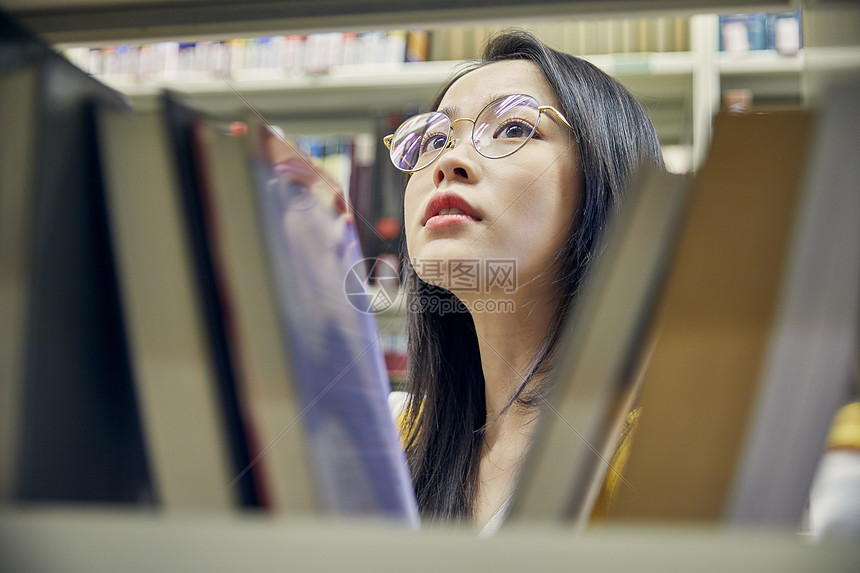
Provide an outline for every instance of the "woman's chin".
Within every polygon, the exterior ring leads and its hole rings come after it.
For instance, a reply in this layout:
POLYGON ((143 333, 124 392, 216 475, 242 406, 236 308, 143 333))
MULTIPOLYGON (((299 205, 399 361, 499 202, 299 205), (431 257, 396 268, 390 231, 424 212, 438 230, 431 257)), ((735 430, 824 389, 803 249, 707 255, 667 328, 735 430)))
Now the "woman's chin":
POLYGON ((435 238, 429 241, 421 241, 419 245, 414 246, 410 242, 409 249, 410 255, 412 260, 431 261, 438 261, 438 264, 444 264, 448 262, 463 261, 467 260, 472 261, 482 258, 483 254, 478 252, 472 240, 465 240, 461 238, 447 237, 442 238, 435 238))

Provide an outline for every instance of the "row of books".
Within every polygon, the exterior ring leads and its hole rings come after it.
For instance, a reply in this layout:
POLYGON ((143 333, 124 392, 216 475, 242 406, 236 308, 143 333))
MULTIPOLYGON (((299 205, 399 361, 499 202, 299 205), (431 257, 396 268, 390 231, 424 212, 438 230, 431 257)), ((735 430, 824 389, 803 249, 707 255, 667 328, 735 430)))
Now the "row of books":
POLYGON ((165 510, 226 511, 257 508, 268 512, 388 518, 413 528, 418 523, 409 473, 387 400, 390 387, 376 321, 355 300, 366 298, 364 261, 346 198, 276 128, 249 120, 247 133, 230 132, 165 94, 157 111, 137 113, 127 108, 123 98, 32 38, 0 13, 4 50, 0 72, 0 118, 6 128, 0 138, 0 229, 0 306, 4 317, 0 349, 0 499, 5 503, 64 501, 154 505, 165 510))
MULTIPOLYGON (((264 37, 192 42, 162 42, 139 45, 123 45, 96 47, 68 47, 63 51, 67 58, 89 74, 107 79, 144 82, 203 79, 214 77, 286 77, 309 74, 324 74, 343 66, 471 59, 478 57, 488 38, 505 26, 460 26, 427 30, 404 30, 280 35, 264 37)), ((524 24, 519 27, 531 30, 552 47, 569 53, 591 55, 642 52, 681 52, 690 50, 689 17, 651 17, 524 24)), ((800 10, 793 12, 720 15, 720 50, 735 53, 769 49, 785 54, 794 54, 802 47, 800 10)))
POLYGON ((364 254, 370 258, 399 252, 403 233, 402 200, 403 176, 390 162, 380 134, 389 134, 403 118, 401 113, 377 118, 376 134, 362 133, 351 135, 338 135, 316 136, 286 134, 279 126, 273 125, 274 129, 309 158, 315 168, 332 179, 349 199, 350 207, 355 218, 364 254))
POLYGON ((724 14, 719 17, 720 34, 719 39, 719 50, 730 53, 745 53, 755 50, 774 50, 783 55, 794 55, 802 48, 802 40, 801 9, 791 12, 768 13, 724 14))
MULTIPOLYGON (((559 22, 526 23, 516 25, 533 32, 543 41, 555 49, 577 55, 592 55, 638 53, 684 52, 691 50, 690 33, 690 18, 684 16, 666 17, 652 17, 574 20, 559 22)), ((488 38, 506 26, 492 26, 457 29, 449 31, 438 31, 445 39, 444 45, 453 45, 452 53, 465 59, 478 57, 488 38)), ((433 49, 435 44, 431 43, 431 59, 435 59, 433 49)))
MULTIPOLYGON (((328 176, 347 197, 363 253, 367 260, 382 260, 384 269, 391 272, 383 278, 401 285, 403 278, 398 257, 403 239, 402 202, 402 175, 388 161, 381 138, 369 133, 317 136, 287 134, 280 126, 272 124, 272 129, 304 154, 315 170, 328 176), (377 152, 382 154, 383 161, 376 163, 377 152)), ((367 310, 374 313, 386 328, 379 340, 384 356, 389 379, 395 384, 401 383, 405 375, 406 359, 405 317, 403 310, 393 313, 389 309, 400 295, 396 289, 375 304, 372 300, 367 310), (387 319, 379 314, 386 311, 392 317, 387 319)), ((377 133, 386 133, 391 130, 388 126, 402 119, 400 114, 378 118, 377 133)), ((379 276, 373 272, 374 267, 369 264, 368 284, 373 287, 379 287, 379 276)), ((235 133, 245 133, 247 126, 244 122, 234 122, 230 129, 235 133)))
MULTIPOLYGON (((343 66, 411 62, 460 60, 477 58, 489 37, 504 26, 461 26, 431 30, 346 32, 283 35, 255 38, 192 42, 162 42, 140 45, 122 45, 98 47, 68 47, 63 51, 67 58, 89 74, 107 79, 143 82, 201 79, 215 77, 286 77, 309 74, 324 74, 343 66)), ((561 23, 522 24, 518 26, 531 30, 556 49, 577 54, 686 51, 690 50, 689 17, 573 21, 561 23)))
POLYGON ((219 41, 177 42, 168 41, 141 45, 125 45, 96 47, 69 47, 63 51, 67 58, 89 74, 105 78, 145 82, 219 77, 265 75, 291 76, 309 74, 324 74, 339 66, 400 63, 407 61, 423 61, 427 59, 428 32, 417 31, 372 31, 360 33, 321 33, 305 35, 287 35, 242 39, 231 39, 219 41))
MULTIPOLYGON (((337 182, 341 189, 350 194, 354 191, 350 186, 352 167, 357 159, 356 154, 362 155, 365 163, 371 163, 375 160, 374 155, 375 147, 370 134, 360 134, 356 136, 331 135, 327 136, 289 136, 291 143, 312 159, 316 166, 324 171, 337 182), (356 150, 356 146, 368 149, 370 151, 356 150)), ((282 130, 274 126, 285 139, 288 137, 282 130)))
MULTIPOLYGON (((387 405, 383 358, 372 318, 349 302, 366 297, 355 233, 344 197, 317 176, 275 128, 250 121, 247 135, 233 136, 166 94, 159 110, 130 112, 118 95, 48 51, 0 15, 0 28, 9 50, 1 60, 0 145, 0 309, 5 317, 0 334, 0 490, 4 502, 62 501, 152 504, 168 509, 232 511, 239 507, 263 507, 275 512, 388 516, 413 525, 417 517, 404 458, 387 405)), ((857 358, 860 269, 858 166, 851 153, 853 134, 859 130, 858 84, 832 91, 815 122, 809 111, 718 117, 708 161, 695 178, 643 173, 628 191, 624 209, 614 215, 560 346, 552 394, 513 499, 510 521, 586 520, 618 439, 617 430, 637 399, 641 416, 611 519, 701 521, 793 528, 803 510, 832 415, 847 397, 857 358)))
MULTIPOLYGON (((856 400, 860 315, 860 228, 856 224, 860 203, 850 148, 855 147, 846 131, 860 128, 860 79, 831 87, 819 110, 717 116, 707 162, 691 181, 659 174, 640 173, 622 211, 611 221, 603 250, 571 319, 574 326, 563 346, 548 414, 529 454, 509 520, 570 519, 584 526, 603 479, 612 473, 618 431, 635 418, 634 436, 608 517, 610 521, 707 522, 804 530, 802 519, 833 415, 840 405, 856 400)), ((846 533, 856 536, 856 515, 844 514, 846 533)), ((854 487, 856 480, 845 475, 842 488, 854 487)))
MULTIPOLYGON (((334 180, 347 196, 365 259, 382 261, 379 268, 389 272, 382 276, 372 268, 368 269, 368 285, 380 289, 380 279, 401 285, 403 279, 399 257, 403 235, 402 175, 390 163, 380 137, 365 133, 348 136, 290 136, 283 134, 321 170, 334 180), (377 165, 376 153, 381 153, 382 161, 377 165)), ((372 294, 368 310, 375 314, 382 331, 379 340, 384 355, 387 373, 392 384, 402 384, 406 369, 406 350, 405 311, 395 304, 397 297, 403 296, 396 285, 388 289, 384 298, 375 301, 372 294)), ((386 132, 388 124, 401 120, 401 115, 381 118, 378 128, 379 133, 386 132)))

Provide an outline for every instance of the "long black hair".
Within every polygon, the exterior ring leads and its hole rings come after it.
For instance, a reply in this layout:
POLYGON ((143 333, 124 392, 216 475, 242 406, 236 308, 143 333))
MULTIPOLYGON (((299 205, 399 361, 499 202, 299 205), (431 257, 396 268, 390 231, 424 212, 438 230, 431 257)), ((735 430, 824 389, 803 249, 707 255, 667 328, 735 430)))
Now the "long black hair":
MULTIPOLYGON (((537 65, 556 94, 563 113, 573 127, 582 173, 582 199, 571 207, 573 225, 549 272, 563 293, 552 322, 531 365, 528 375, 509 403, 533 408, 548 389, 544 383, 531 383, 551 371, 556 347, 564 327, 564 320, 579 291, 586 271, 597 254, 598 240, 609 213, 634 171, 642 164, 662 167, 662 156, 656 133, 643 107, 622 85, 587 61, 551 49, 528 32, 508 31, 491 38, 481 60, 454 77, 441 91, 432 106, 435 110, 449 87, 462 76, 486 64, 507 60, 528 60, 537 65)), ((432 520, 472 519, 486 412, 484 378, 474 323, 464 304, 449 291, 421 280, 410 263, 408 252, 403 253, 407 294, 408 368, 406 386, 409 396, 405 417, 406 450, 422 517, 432 520)))

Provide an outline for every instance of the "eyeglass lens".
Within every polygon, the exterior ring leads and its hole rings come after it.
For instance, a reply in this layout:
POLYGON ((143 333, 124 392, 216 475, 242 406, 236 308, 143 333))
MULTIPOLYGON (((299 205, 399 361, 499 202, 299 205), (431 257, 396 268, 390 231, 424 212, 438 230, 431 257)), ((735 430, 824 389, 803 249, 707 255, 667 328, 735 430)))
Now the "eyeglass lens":
MULTIPOLYGON (((475 120, 472 132, 472 140, 478 152, 488 158, 500 158, 512 154, 525 144, 533 135, 540 119, 540 113, 537 102, 530 96, 519 94, 502 97, 492 102, 483 109, 475 120)), ((446 147, 451 133, 451 121, 446 115, 439 112, 429 112, 409 119, 400 126, 392 138, 390 156, 393 163, 398 169, 409 172, 418 170, 432 163, 446 147)))
POLYGON ((395 167, 404 171, 415 171, 431 163, 441 152, 447 142, 451 129, 451 120, 444 114, 435 111, 415 116, 405 121, 396 131, 390 145, 390 156, 395 167))

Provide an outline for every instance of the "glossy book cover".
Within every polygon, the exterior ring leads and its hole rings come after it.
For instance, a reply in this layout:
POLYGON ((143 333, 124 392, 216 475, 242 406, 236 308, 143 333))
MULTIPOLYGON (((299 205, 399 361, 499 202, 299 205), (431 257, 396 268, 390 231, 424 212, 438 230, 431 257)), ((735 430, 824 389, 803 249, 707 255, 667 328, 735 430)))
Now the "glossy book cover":
POLYGON ((329 515, 394 517, 418 525, 418 511, 402 446, 386 400, 391 387, 385 369, 383 353, 373 311, 373 301, 365 289, 367 273, 349 207, 339 186, 274 128, 259 124, 252 132, 254 170, 263 224, 288 352, 303 409, 301 417, 317 479, 317 493, 322 510, 329 515))

